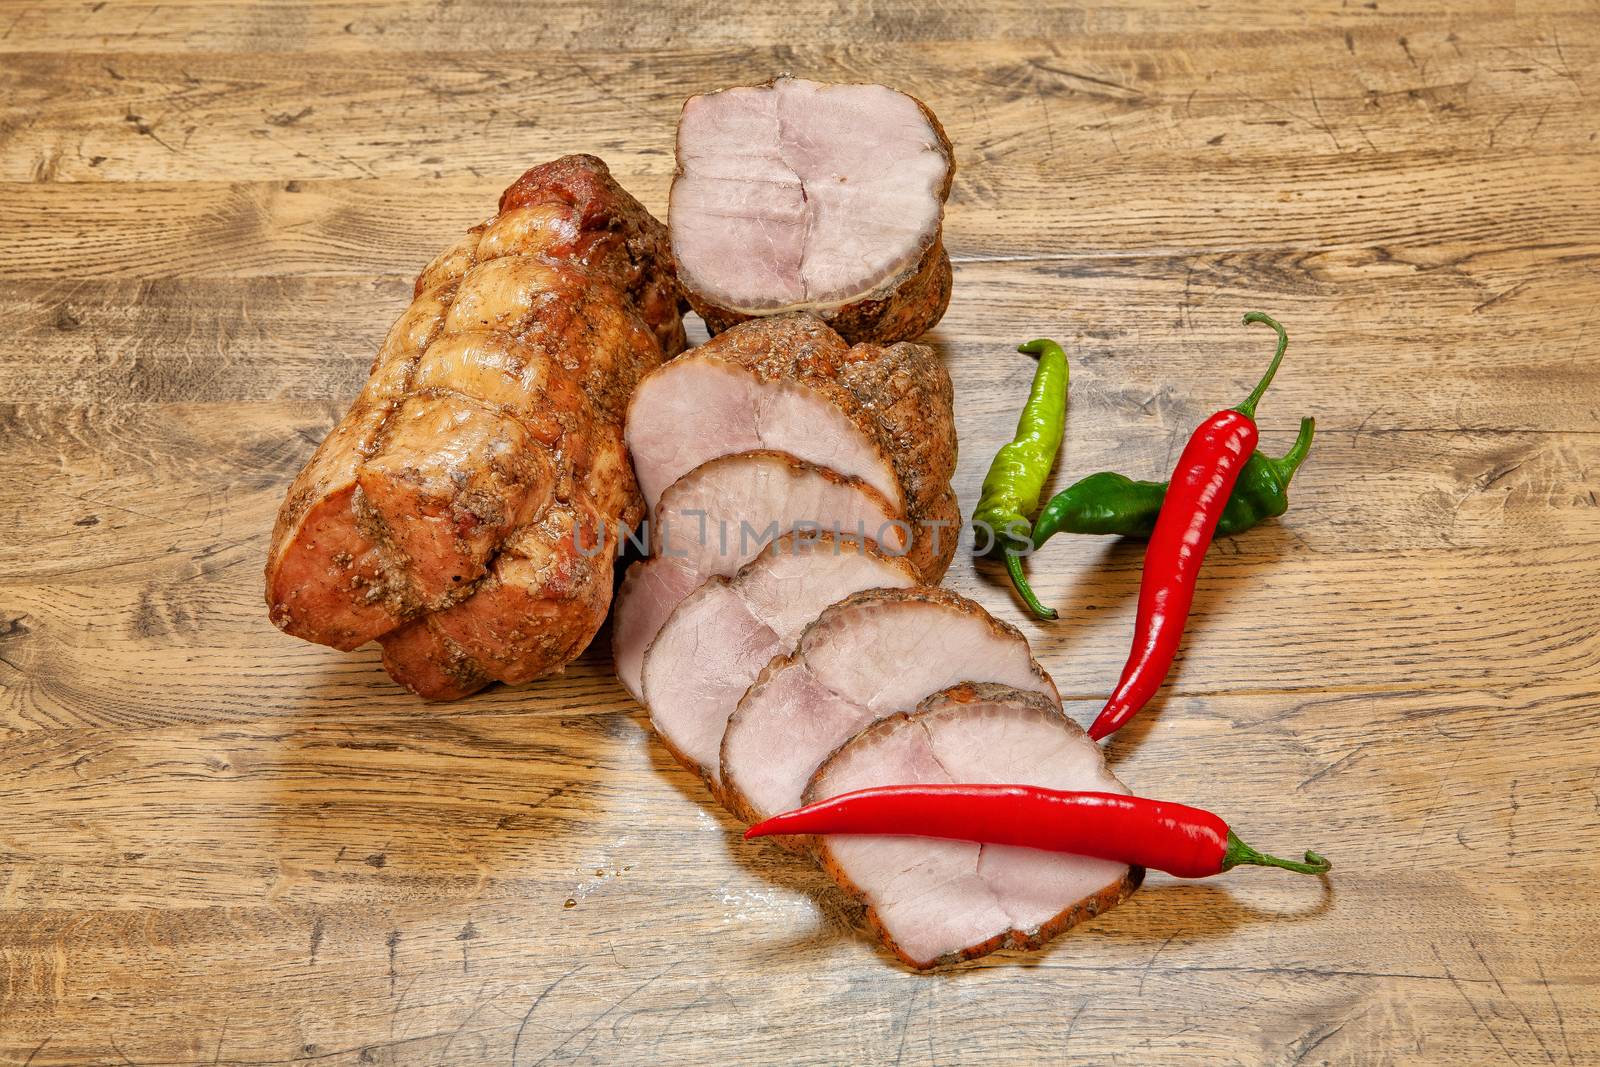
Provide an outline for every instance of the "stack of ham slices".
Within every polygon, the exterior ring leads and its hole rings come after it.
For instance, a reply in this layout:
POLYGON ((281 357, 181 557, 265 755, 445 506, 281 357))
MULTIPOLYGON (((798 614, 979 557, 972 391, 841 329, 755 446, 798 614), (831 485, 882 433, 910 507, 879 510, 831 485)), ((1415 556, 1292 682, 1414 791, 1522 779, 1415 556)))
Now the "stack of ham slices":
MULTIPOLYGON (((1124 792, 1085 733, 1063 715, 1057 691, 1019 633, 967 599, 937 586, 956 546, 958 514, 949 483, 956 455, 950 381, 931 348, 912 343, 849 345, 818 318, 801 314, 748 320, 645 376, 631 401, 624 433, 651 516, 650 555, 629 568, 613 616, 614 654, 619 678, 648 708, 653 726, 676 759, 700 775, 731 812, 752 822, 827 796, 870 785, 936 782, 1021 782, 1052 787, 1124 792)), ((1127 897, 1143 873, 1124 865, 1029 850, 919 839, 840 839, 805 843, 844 888, 861 899, 886 944, 912 967, 933 967, 1007 947, 1030 947, 1127 897)))
MULTIPOLYGON (((670 230, 680 285, 717 337, 643 377, 629 405, 624 435, 652 521, 649 556, 629 569, 612 616, 616 670, 676 759, 701 776, 729 811, 751 822, 853 789, 894 784, 1007 782, 1127 793, 1083 731, 1063 714, 1058 692, 1020 634, 965 598, 938 586, 958 541, 960 515, 949 484, 957 456, 950 381, 931 348, 908 342, 938 321, 950 294, 950 269, 940 231, 953 170, 949 141, 925 104, 879 85, 825 85, 783 78, 690 99, 680 122, 670 230)), ((1127 897, 1143 872, 1117 863, 1025 849, 916 838, 842 837, 802 842, 774 839, 810 853, 867 909, 868 919, 894 954, 918 969, 972 958, 1003 947, 1032 947, 1127 897)))

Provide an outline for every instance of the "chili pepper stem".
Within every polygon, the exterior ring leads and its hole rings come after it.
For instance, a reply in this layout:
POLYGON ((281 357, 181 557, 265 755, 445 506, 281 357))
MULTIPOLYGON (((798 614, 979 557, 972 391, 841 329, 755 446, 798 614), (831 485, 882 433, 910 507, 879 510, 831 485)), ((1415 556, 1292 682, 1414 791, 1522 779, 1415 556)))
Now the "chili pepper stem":
POLYGON ((1274 357, 1267 370, 1247 399, 1234 409, 1250 418, 1254 418, 1256 406, 1274 378, 1286 350, 1288 342, 1287 334, 1283 326, 1265 313, 1253 311, 1245 314, 1243 320, 1245 324, 1264 323, 1275 329, 1278 335, 1278 343, 1274 357))
POLYGON ((1227 845, 1220 870, 1227 871, 1238 865, 1256 865, 1274 867, 1305 874, 1322 875, 1331 869, 1331 862, 1314 851, 1306 850, 1304 862, 1288 860, 1261 853, 1245 843, 1230 829, 1227 835, 1227 845))
POLYGON ((1023 572, 1020 553, 1011 548, 1007 548, 1004 553, 1007 570, 1014 586, 1030 611, 1043 620, 1052 621, 1058 618, 1058 613, 1040 602, 1032 590, 1023 572))
POLYGON ((1306 417, 1301 420, 1298 435, 1291 448, 1280 458, 1273 462, 1283 480, 1286 489, 1294 475, 1309 453, 1314 438, 1315 420, 1311 417, 1306 417))

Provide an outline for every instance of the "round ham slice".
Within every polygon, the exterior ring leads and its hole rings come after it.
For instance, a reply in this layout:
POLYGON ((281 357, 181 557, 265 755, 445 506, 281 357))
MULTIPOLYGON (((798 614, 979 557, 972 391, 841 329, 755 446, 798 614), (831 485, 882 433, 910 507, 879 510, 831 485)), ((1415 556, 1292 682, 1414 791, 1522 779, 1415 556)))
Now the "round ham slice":
MULTIPOLYGON (((891 951, 918 970, 971 959, 1005 947, 1034 949, 1068 928, 1119 904, 1139 886, 1144 870, 1104 860, 1017 847, 923 838, 833 835, 818 840, 818 858, 842 887, 866 904, 869 922, 891 951)), ((897 714, 877 722, 840 747, 817 772, 803 796, 807 804, 870 786, 948 783, 986 784, 1015 783, 1065 790, 1130 793, 1108 769, 1099 748, 1049 700, 1038 694, 996 685, 965 685, 950 688, 924 700, 913 714, 897 714)))
POLYGON ((804 628, 827 606, 857 591, 873 588, 905 588, 916 584, 917 574, 904 560, 885 555, 871 543, 853 538, 790 533, 776 541, 732 577, 712 577, 677 606, 646 651, 642 669, 642 693, 656 731, 680 763, 703 776, 715 788, 720 778, 720 747, 727 720, 752 681, 773 657, 790 653, 804 628))
POLYGON ((873 540, 893 555, 913 548, 906 518, 869 485, 777 452, 750 452, 717 458, 694 469, 662 494, 650 527, 651 557, 631 566, 617 596, 613 620, 613 650, 617 674, 634 698, 642 698, 641 671, 645 652, 676 605, 712 576, 733 574, 777 537, 794 530, 840 530, 873 540))
POLYGON ((677 134, 677 170, 670 197, 671 234, 679 278, 690 301, 714 332, 749 318, 799 310, 815 311, 849 340, 888 342, 915 338, 939 321, 950 299, 951 267, 941 241, 942 216, 954 169, 951 146, 934 114, 917 99, 877 84, 827 84, 780 76, 764 85, 732 88, 690 98, 683 107, 677 134))
POLYGON ((863 591, 831 606, 804 630, 792 655, 772 661, 746 693, 728 723, 721 747, 721 797, 729 809, 752 823, 799 806, 806 784, 816 769, 840 744, 879 718, 914 707, 929 695, 963 681, 994 682, 1033 692, 1059 708, 1059 697, 1052 681, 1032 657, 1022 633, 992 617, 978 604, 944 588, 863 591))

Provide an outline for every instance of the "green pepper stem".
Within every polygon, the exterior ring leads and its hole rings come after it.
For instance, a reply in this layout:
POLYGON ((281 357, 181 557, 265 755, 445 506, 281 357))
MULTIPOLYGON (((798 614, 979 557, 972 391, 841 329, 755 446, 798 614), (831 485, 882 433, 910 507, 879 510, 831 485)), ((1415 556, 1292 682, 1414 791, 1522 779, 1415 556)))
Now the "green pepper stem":
POLYGON ((1290 450, 1282 457, 1272 462, 1282 480, 1284 489, 1288 487, 1299 467, 1308 455, 1314 438, 1315 420, 1311 417, 1305 417, 1301 421, 1298 435, 1290 450))
POLYGON ((1036 616, 1047 621, 1052 621, 1058 618, 1057 612, 1043 605, 1033 592, 1022 570, 1021 555, 1015 549, 1008 547, 1004 553, 1006 566, 1014 587, 1027 606, 1036 616))
POLYGON ((1254 418, 1256 406, 1274 378, 1286 350, 1288 338, 1284 327, 1265 313, 1253 311, 1245 314, 1243 320, 1245 324, 1264 323, 1275 329, 1278 335, 1278 345, 1273 359, 1264 375, 1244 402, 1234 409, 1250 418, 1254 418))
POLYGON ((1227 847, 1220 871, 1227 871, 1238 865, 1256 865, 1281 868, 1299 873, 1318 875, 1324 874, 1331 869, 1331 862, 1314 851, 1306 850, 1304 862, 1288 860, 1261 853, 1246 844, 1230 829, 1227 838, 1227 847))
POLYGON ((1039 338, 1018 345, 1017 350, 1021 353, 1033 355, 1039 358, 1050 352, 1060 353, 1065 360, 1065 352, 1058 343, 1048 338, 1039 338))

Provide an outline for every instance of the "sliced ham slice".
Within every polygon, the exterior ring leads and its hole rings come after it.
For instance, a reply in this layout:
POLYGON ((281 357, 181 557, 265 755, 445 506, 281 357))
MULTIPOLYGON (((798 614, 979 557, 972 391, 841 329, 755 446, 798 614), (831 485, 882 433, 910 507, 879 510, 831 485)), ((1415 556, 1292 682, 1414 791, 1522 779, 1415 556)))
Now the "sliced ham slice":
POLYGON ((885 555, 871 543, 853 538, 792 533, 780 538, 732 577, 712 577, 678 605, 649 646, 642 664, 642 693, 655 729, 678 761, 700 774, 715 788, 720 778, 720 747, 727 720, 752 681, 773 657, 791 652, 803 629, 827 606, 857 591, 874 588, 905 588, 916 584, 917 574, 904 560, 885 555))
MULTIPOLYGON (((1104 860, 1016 847, 919 838, 834 835, 819 840, 818 857, 841 886, 866 904, 869 922, 890 950, 912 967, 921 969, 971 959, 1004 947, 1034 949, 1075 924, 1115 906, 1139 886, 1144 870, 1104 860)), ((896 784, 971 783, 1020 783, 1056 789, 1130 793, 1109 770, 1098 747, 1047 698, 1004 686, 965 684, 924 699, 914 714, 896 714, 869 727, 834 752, 814 776, 803 798, 808 803, 867 787, 896 784)))
POLYGON ((896 341, 916 338, 940 319, 950 297, 951 267, 941 241, 942 217, 954 170, 951 146, 934 114, 917 99, 878 84, 824 84, 781 76, 763 85, 733 88, 689 98, 679 118, 676 173, 670 197, 671 231, 679 277, 692 304, 714 332, 748 318, 796 310, 814 310, 850 340, 896 341))
POLYGON ((1057 707, 1060 700, 1052 681, 1033 658, 1021 632, 997 620, 972 601, 943 588, 861 591, 828 608, 803 632, 792 655, 772 661, 746 693, 728 723, 721 747, 722 800, 737 814, 751 822, 800 806, 803 791, 815 770, 840 744, 879 718, 912 708, 929 695, 962 681, 994 682, 1037 693, 1057 707))
MULTIPOLYGON (((636 390, 628 409, 627 440, 647 506, 653 508, 662 490, 696 466, 717 456, 757 449, 779 450, 867 483, 916 520, 959 518, 943 511, 957 456, 952 387, 947 373, 933 350, 920 344, 850 346, 818 318, 808 314, 758 320, 739 325, 649 374, 636 390)), ((953 551, 955 535, 953 522, 946 540, 953 551)))
POLYGON ((660 498, 650 529, 652 557, 631 566, 617 596, 613 622, 613 648, 617 675, 636 699, 643 697, 640 680, 644 653, 674 608, 711 576, 733 574, 778 536, 797 529, 846 531, 876 541, 890 554, 904 554, 911 546, 906 518, 867 484, 776 452, 751 452, 717 458, 698 467, 673 484, 660 498))

